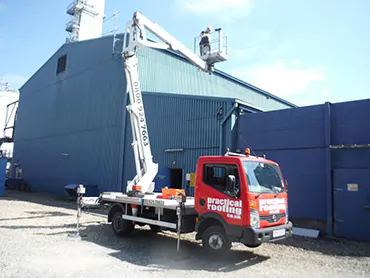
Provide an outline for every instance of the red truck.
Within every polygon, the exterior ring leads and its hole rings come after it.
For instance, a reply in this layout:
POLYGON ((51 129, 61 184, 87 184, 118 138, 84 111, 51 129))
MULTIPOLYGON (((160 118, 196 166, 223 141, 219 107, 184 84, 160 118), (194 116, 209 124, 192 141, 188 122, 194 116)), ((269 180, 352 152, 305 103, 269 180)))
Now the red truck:
POLYGON ((195 197, 186 197, 182 194, 167 194, 172 190, 165 189, 160 193, 154 193, 154 179, 158 171, 158 164, 154 163, 150 145, 139 78, 137 52, 140 47, 151 47, 176 51, 202 71, 211 74, 214 70, 214 64, 227 60, 227 49, 223 49, 223 37, 221 27, 215 30, 218 35, 218 47, 211 49, 199 56, 188 49, 157 24, 147 18, 137 11, 126 25, 123 55, 128 94, 130 102, 126 107, 130 115, 133 139, 132 143, 136 176, 127 184, 126 193, 116 192, 104 192, 98 198, 111 206, 108 216, 108 222, 111 222, 114 232, 119 235, 125 235, 131 233, 136 225, 150 225, 152 230, 167 229, 181 233, 196 232, 196 238, 201 239, 205 248, 215 254, 225 254, 230 248, 232 242, 241 242, 250 247, 256 247, 264 242, 282 239, 291 234, 292 226, 288 219, 286 184, 277 163, 261 158, 251 156, 249 152, 239 154, 227 152, 224 156, 205 156, 198 159, 196 174, 195 197), (147 41, 146 30, 163 42, 147 41))
POLYGON ((153 231, 164 230, 169 230, 182 233, 196 232, 196 240, 201 239, 203 247, 213 254, 225 254, 231 247, 231 242, 240 242, 249 247, 257 247, 263 243, 284 239, 292 234, 292 223, 288 221, 287 186, 278 164, 264 158, 252 156, 248 153, 240 154, 227 152, 224 156, 204 156, 199 158, 197 163, 195 189, 195 197, 188 197, 180 196, 180 202, 175 199, 163 199, 161 193, 146 194, 142 197, 131 197, 124 193, 110 192, 103 193, 100 198, 102 202, 111 205, 107 221, 112 223, 113 231, 121 237, 132 232, 136 224, 142 226, 148 224, 153 231))

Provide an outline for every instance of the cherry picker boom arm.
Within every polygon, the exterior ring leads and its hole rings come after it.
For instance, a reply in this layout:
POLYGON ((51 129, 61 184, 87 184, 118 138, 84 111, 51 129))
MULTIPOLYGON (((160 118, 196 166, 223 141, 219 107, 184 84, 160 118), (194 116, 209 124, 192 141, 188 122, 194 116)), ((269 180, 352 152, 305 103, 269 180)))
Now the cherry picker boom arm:
POLYGON ((211 72, 215 61, 211 62, 204 60, 191 51, 173 37, 157 24, 149 20, 139 12, 135 12, 132 20, 127 23, 123 47, 124 65, 127 83, 127 87, 130 103, 127 107, 130 116, 132 133, 133 140, 132 144, 135 160, 136 175, 134 179, 128 183, 126 192, 135 191, 143 193, 151 193, 154 189, 154 185, 153 181, 158 171, 158 165, 153 162, 143 102, 138 70, 138 60, 136 54, 139 48, 144 47, 149 47, 163 49, 172 49, 182 54, 185 58, 204 72, 211 72), (155 42, 147 40, 146 30, 148 30, 164 43, 155 42))

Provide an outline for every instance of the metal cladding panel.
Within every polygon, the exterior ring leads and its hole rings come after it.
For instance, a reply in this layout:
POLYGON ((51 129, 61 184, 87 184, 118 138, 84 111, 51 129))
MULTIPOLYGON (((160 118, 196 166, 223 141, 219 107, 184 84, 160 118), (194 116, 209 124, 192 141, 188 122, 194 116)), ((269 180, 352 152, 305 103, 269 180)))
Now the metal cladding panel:
POLYGON ((1 158, 0 156, 0 197, 3 197, 4 195, 5 184, 6 174, 7 158, 1 158))
POLYGON ((96 40, 95 43, 87 42, 83 48, 78 44, 74 47, 67 45, 58 51, 67 54, 67 67, 65 72, 60 75, 56 76, 56 69, 58 53, 51 58, 46 63, 21 89, 15 134, 15 144, 14 161, 20 164, 25 180, 29 183, 32 190, 39 191, 46 191, 58 194, 65 194, 64 186, 69 183, 81 183, 98 185, 100 190, 120 190, 119 175, 119 153, 122 135, 122 119, 125 114, 124 103, 126 86, 123 65, 120 61, 113 59, 110 52, 107 53, 99 49, 107 49, 111 42, 106 40, 96 40))
MULTIPOLYGON (((14 161, 19 163, 26 179, 34 190, 46 190, 61 193, 64 185, 71 182, 98 183, 100 190, 120 190, 122 183, 122 165, 127 153, 131 151, 130 141, 124 142, 126 132, 131 136, 129 126, 124 131, 126 112, 125 106, 126 96, 126 85, 122 60, 120 53, 122 44, 118 43, 115 48, 116 54, 112 54, 112 36, 97 39, 65 44, 29 79, 21 89, 17 123, 15 133, 15 142, 14 161), (58 58, 67 54, 66 71, 56 75, 58 58), (91 176, 85 174, 91 170, 91 176), (102 174, 100 169, 107 169, 102 174), (93 157, 94 152, 97 158, 93 157), (88 157, 88 161, 83 160, 88 157)), ((167 52, 145 48, 139 52, 140 73, 143 91, 189 95, 185 100, 166 98, 164 102, 149 100, 157 104, 146 109, 151 116, 159 112, 164 126, 157 123, 157 117, 152 116, 148 121, 154 128, 151 132, 157 134, 152 141, 154 148, 153 153, 168 165, 172 165, 172 156, 181 157, 184 170, 184 174, 195 170, 194 154, 218 154, 220 149, 219 116, 214 114, 223 105, 222 116, 232 107, 231 100, 201 100, 195 96, 235 97, 264 110, 287 108, 289 104, 267 97, 253 89, 218 73, 211 75, 200 72, 197 68, 177 56, 167 52), (164 148, 173 148, 177 146, 185 147, 185 154, 164 152, 164 148), (157 151, 156 144, 163 149, 157 151)), ((223 126, 222 148, 235 144, 235 114, 223 126)), ((134 163, 130 159, 126 164, 128 170, 134 163)))
POLYGON ((330 152, 332 152, 332 166, 333 168, 342 169, 370 169, 370 148, 362 149, 364 148, 360 148, 358 149, 334 149, 330 152))
POLYGON ((334 178, 334 198, 335 224, 335 233, 337 236, 370 241, 370 227, 369 223, 370 215, 370 169, 335 169, 333 174, 334 178))
POLYGON ((351 144, 366 144, 370 143, 370 125, 369 121, 370 117, 370 99, 365 100, 349 102, 333 104, 331 105, 332 123, 332 145, 351 144))
POLYGON ((162 93, 164 92, 169 93, 220 97, 233 98, 237 98, 264 111, 282 109, 292 107, 288 105, 268 97, 235 81, 229 79, 219 74, 215 73, 211 75, 201 71, 195 66, 185 61, 180 57, 165 51, 148 48, 144 48, 139 51, 138 57, 140 65, 139 69, 143 91, 162 93))
POLYGON ((260 150, 256 151, 257 155, 261 156, 265 154, 267 158, 278 163, 282 171, 284 177, 288 182, 289 190, 288 197, 289 213, 290 217, 297 219, 309 219, 326 220, 326 195, 325 191, 326 187, 325 180, 325 154, 323 149, 291 149, 289 150, 260 150))
POLYGON ((288 180, 289 186, 289 213, 292 218, 303 218, 321 220, 326 220, 326 201, 325 146, 324 126, 325 112, 323 105, 314 106, 261 113, 243 115, 239 117, 238 126, 238 133, 237 144, 238 148, 242 149, 249 147, 259 155, 266 154, 268 158, 280 164, 284 177, 288 180))
MULTIPOLYGON (((332 125, 332 145, 370 144, 370 124, 368 120, 370 117, 370 99, 365 100, 341 103, 333 104, 331 105, 332 125)), ((352 148, 350 149, 333 149, 332 154, 333 168, 348 169, 370 169, 370 148, 352 148)))
POLYGON ((238 140, 239 147, 244 146, 247 142, 250 147, 256 150, 262 149, 267 150, 301 148, 312 148, 325 146, 324 129, 324 109, 322 105, 314 106, 281 110, 267 113, 253 113, 240 116, 238 123, 238 129, 239 133, 238 140))
POLYGON ((20 164, 22 168, 24 176, 32 191, 39 191, 48 192, 59 195, 65 195, 64 186, 71 183, 81 183, 87 185, 97 185, 99 190, 119 190, 118 183, 118 160, 116 150, 120 148, 117 139, 120 135, 120 130, 113 128, 108 128, 97 131, 86 131, 79 133, 66 134, 53 138, 41 138, 37 140, 23 141, 17 145, 17 160, 20 164))
MULTIPOLYGON (((219 154, 220 122, 227 112, 232 106, 232 101, 194 97, 148 93, 144 93, 143 97, 150 141, 154 161, 159 164, 159 168, 179 168, 183 169, 183 186, 185 183, 185 174, 195 172, 196 164, 198 157, 202 155, 214 155, 219 154)), ((131 128, 129 118, 126 118, 125 152, 124 157, 123 188, 124 190, 128 180, 131 180, 135 175, 134 157, 131 145, 132 139, 131 128)), ((231 136, 230 131, 227 136, 231 136)))
POLYGON ((332 216, 332 187, 331 174, 333 169, 370 169, 370 148, 352 149, 330 149, 329 145, 369 144, 370 140, 368 124, 365 119, 370 118, 369 100, 333 104, 329 104, 261 113, 243 115, 239 117, 237 145, 239 149, 250 147, 259 155, 266 154, 268 158, 279 163, 285 176, 289 183, 289 197, 290 215, 294 218, 302 218, 327 221, 327 227, 329 234, 332 216))

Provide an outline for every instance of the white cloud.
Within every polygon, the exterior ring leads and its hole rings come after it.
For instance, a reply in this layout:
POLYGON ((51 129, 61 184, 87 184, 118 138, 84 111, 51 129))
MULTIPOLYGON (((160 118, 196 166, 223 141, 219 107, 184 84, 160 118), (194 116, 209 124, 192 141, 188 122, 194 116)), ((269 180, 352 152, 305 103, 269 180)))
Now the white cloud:
POLYGON ((268 40, 271 36, 271 31, 269 30, 257 30, 256 33, 256 39, 261 40, 268 40))
POLYGON ((321 94, 325 96, 326 95, 328 95, 329 91, 327 89, 323 89, 322 91, 321 89, 321 94))
POLYGON ((262 29, 251 33, 250 36, 248 34, 248 38, 241 41, 234 41, 233 46, 228 46, 228 51, 229 57, 231 60, 234 56, 240 62, 242 58, 251 58, 255 57, 258 53, 264 52, 264 47, 265 41, 270 39, 271 35, 271 31, 262 29))
POLYGON ((181 5, 187 10, 200 16, 212 16, 216 20, 220 22, 231 22, 244 17, 248 16, 253 8, 252 0, 182 0, 181 5))
POLYGON ((228 54, 232 57, 234 57, 238 59, 243 58, 251 58, 255 56, 258 52, 259 51, 259 47, 253 45, 245 48, 233 48, 229 47, 228 50, 228 54))
POLYGON ((9 86, 14 89, 19 89, 28 79, 27 77, 17 74, 5 74, 7 75, 0 76, 1 83, 2 82, 8 82, 9 86))
POLYGON ((281 59, 275 61, 271 64, 263 65, 256 65, 246 69, 236 69, 232 70, 232 74, 262 89, 279 96, 283 97, 290 95, 302 94, 309 93, 312 85, 323 81, 326 79, 325 68, 320 66, 313 68, 305 68, 296 60, 289 63, 281 59))
POLYGON ((279 57, 284 56, 289 52, 292 47, 292 43, 290 42, 284 42, 277 45, 277 46, 273 48, 268 51, 267 50, 266 56, 269 57, 279 57))

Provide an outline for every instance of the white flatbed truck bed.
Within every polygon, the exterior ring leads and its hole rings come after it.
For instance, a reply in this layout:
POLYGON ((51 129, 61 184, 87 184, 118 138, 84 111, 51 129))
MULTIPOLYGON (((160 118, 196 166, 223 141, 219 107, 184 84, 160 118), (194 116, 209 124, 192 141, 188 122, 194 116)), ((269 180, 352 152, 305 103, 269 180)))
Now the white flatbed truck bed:
MULTIPOLYGON (((180 203, 175 199, 172 200, 159 198, 157 197, 163 194, 157 193, 147 194, 142 197, 132 197, 120 192, 105 192, 101 194, 100 202, 103 203, 118 207, 123 212, 121 217, 125 220, 132 221, 138 224, 140 223, 157 226, 171 230, 178 231, 178 221, 181 212, 182 225, 181 232, 188 232, 195 223, 195 219, 197 214, 194 207, 194 197, 187 197, 186 202, 180 203), (132 205, 136 205, 140 211, 140 213, 135 213, 132 208, 132 205), (142 217, 135 216, 138 214, 143 215, 142 217)), ((108 217, 108 222, 113 216, 115 209, 111 207, 110 214, 108 217)))

